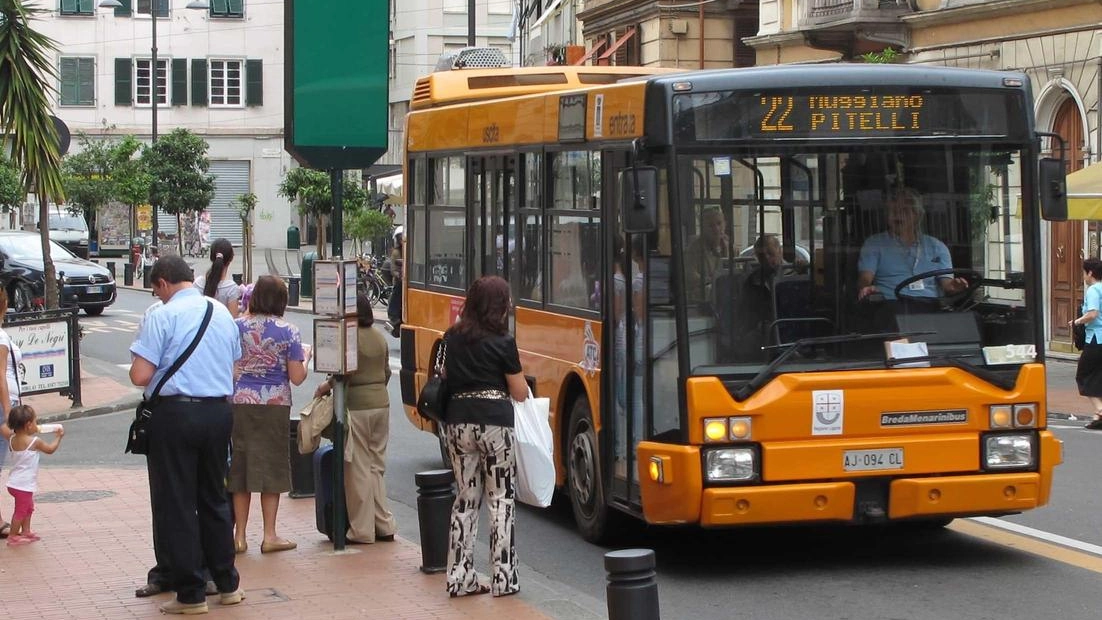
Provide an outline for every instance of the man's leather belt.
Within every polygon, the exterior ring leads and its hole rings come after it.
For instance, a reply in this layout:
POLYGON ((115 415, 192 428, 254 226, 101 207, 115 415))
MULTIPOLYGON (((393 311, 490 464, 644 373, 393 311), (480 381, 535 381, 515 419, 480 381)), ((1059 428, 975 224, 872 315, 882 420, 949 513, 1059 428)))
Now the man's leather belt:
POLYGON ((228 398, 224 396, 220 397, 194 397, 182 395, 168 395, 166 396, 161 396, 160 399, 166 401, 184 402, 193 403, 203 403, 228 402, 228 398))

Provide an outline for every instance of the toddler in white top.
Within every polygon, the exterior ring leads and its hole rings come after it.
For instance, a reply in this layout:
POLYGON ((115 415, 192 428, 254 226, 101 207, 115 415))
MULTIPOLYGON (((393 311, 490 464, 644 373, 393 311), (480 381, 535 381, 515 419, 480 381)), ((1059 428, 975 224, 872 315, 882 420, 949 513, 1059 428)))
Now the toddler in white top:
POLYGON ((29 405, 17 405, 9 411, 7 423, 13 434, 10 439, 8 460, 9 470, 8 491, 14 499, 15 505, 7 544, 12 547, 37 541, 41 538, 30 529, 31 518, 34 508, 34 494, 37 489, 37 478, 40 453, 53 454, 58 447, 65 432, 60 424, 38 426, 36 412, 29 405), (56 436, 53 441, 48 442, 41 440, 36 434, 40 432, 52 431, 56 436))

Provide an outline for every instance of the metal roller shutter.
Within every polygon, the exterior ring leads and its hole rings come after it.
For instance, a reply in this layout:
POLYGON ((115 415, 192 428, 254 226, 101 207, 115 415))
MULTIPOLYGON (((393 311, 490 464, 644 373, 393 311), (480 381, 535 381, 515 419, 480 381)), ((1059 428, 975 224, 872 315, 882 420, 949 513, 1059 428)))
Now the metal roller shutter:
POLYGON ((211 223, 210 241, 220 238, 226 238, 233 244, 238 245, 242 243, 242 230, 241 221, 234 204, 238 197, 250 191, 250 161, 211 161, 209 173, 215 177, 215 193, 209 208, 211 223))

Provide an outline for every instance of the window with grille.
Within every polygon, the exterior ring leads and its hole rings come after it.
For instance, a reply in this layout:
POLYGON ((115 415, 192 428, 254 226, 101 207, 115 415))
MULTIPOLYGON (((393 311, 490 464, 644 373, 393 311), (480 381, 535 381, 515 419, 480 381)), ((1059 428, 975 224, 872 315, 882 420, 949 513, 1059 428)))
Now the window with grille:
POLYGON ((231 59, 211 59, 209 63, 209 106, 214 107, 239 107, 244 104, 242 87, 244 70, 244 61, 231 59))
MULTIPOLYGON (((153 94, 151 59, 147 58, 134 60, 134 101, 137 106, 151 106, 153 94)), ((168 105, 168 85, 170 81, 170 59, 158 58, 157 63, 157 73, 156 94, 157 104, 161 106, 168 105)))

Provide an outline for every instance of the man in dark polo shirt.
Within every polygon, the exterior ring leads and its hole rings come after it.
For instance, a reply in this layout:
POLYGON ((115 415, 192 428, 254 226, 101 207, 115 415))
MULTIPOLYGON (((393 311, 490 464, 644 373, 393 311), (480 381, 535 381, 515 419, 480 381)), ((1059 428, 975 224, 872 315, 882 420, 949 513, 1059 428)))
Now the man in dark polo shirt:
POLYGON ((165 256, 153 265, 150 278, 155 295, 165 304, 145 317, 140 332, 130 349, 133 355, 129 378, 136 385, 145 387, 147 398, 161 378, 195 338, 209 305, 213 309, 208 327, 190 357, 162 388, 149 421, 150 447, 148 458, 154 530, 172 534, 161 537, 159 548, 177 596, 160 607, 165 614, 206 614, 204 563, 220 593, 220 602, 225 605, 238 604, 243 597, 234 563, 233 524, 225 491, 225 479, 232 420, 228 397, 233 393, 233 364, 241 355, 240 334, 228 310, 193 287, 191 269, 179 256, 165 256))

